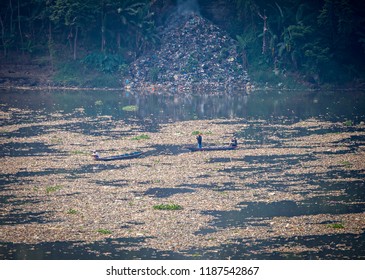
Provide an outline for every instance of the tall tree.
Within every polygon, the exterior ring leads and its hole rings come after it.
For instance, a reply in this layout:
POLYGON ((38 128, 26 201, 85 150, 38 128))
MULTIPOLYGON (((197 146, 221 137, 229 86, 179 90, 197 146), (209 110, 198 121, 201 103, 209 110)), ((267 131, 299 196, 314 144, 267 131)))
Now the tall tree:
POLYGON ((50 19, 57 24, 61 24, 69 28, 69 33, 68 38, 73 50, 73 59, 76 60, 77 58, 77 47, 79 35, 80 30, 85 30, 92 25, 95 21, 99 7, 99 3, 95 0, 56 0, 52 7, 52 13, 50 19))

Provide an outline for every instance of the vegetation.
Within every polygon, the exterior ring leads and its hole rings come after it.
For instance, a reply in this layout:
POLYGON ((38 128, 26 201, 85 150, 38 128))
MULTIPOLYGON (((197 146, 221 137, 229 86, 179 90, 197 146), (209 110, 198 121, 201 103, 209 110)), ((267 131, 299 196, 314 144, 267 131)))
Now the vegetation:
POLYGON ((145 134, 141 134, 143 135, 136 136, 131 139, 134 140, 146 140, 151 138, 147 135, 145 134))
POLYGON ((353 121, 349 120, 345 121, 343 124, 346 126, 353 126, 353 121))
POLYGON ((182 208, 183 207, 177 204, 158 204, 160 205, 155 205, 154 204, 153 209, 158 210, 181 210, 182 208))
POLYGON ((348 161, 342 161, 340 164, 344 166, 346 168, 350 168, 354 165, 348 161))
POLYGON ((336 223, 329 225, 331 228, 337 229, 341 229, 345 228, 343 224, 339 223, 336 223))
POLYGON ((98 229, 97 231, 98 233, 107 235, 112 234, 112 231, 107 229, 98 229))
MULTIPOLYGON (((128 64, 146 52, 159 47, 157 28, 180 1, 118 0, 30 0, 26 1, 8 0, 0 3, 0 41, 1 57, 8 58, 16 57, 20 54, 37 60, 40 65, 49 65, 56 70, 55 82, 62 84, 83 86, 91 84, 95 86, 118 85, 115 81, 117 75, 125 75, 128 64)), ((229 12, 223 22, 215 22, 227 30, 236 41, 244 69, 248 70, 253 80, 261 80, 265 72, 265 81, 275 83, 286 77, 297 77, 308 83, 317 84, 329 83, 336 84, 359 81, 364 77, 365 67, 363 63, 365 55, 365 33, 364 24, 365 2, 353 0, 280 0, 274 1, 252 0, 226 0, 225 4, 229 12)), ((209 17, 214 22, 222 9, 211 9, 218 6, 221 1, 197 0, 203 16, 209 17), (215 14, 208 13, 213 10, 215 14)), ((197 63, 192 56, 189 64, 184 67, 183 71, 191 71, 197 63)), ((157 79, 160 70, 156 67, 148 75, 152 81, 157 79)))
POLYGON ((124 111, 133 112, 138 110, 138 106, 134 105, 130 105, 122 107, 123 112, 124 111))
POLYGON ((196 135, 203 134, 202 132, 198 131, 194 131, 193 130, 192 135, 196 135))
POLYGON ((78 211, 74 209, 70 209, 67 211, 67 215, 68 214, 74 215, 78 213, 78 211))
POLYGON ((57 191, 61 189, 63 187, 59 185, 54 185, 56 186, 48 186, 46 189, 46 193, 49 194, 57 191))

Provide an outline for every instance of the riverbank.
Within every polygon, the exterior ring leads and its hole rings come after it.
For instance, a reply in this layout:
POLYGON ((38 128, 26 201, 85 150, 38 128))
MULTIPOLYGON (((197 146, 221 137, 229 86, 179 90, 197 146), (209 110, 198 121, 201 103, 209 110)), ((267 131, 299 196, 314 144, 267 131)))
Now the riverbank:
POLYGON ((349 84, 340 86, 336 85, 313 85, 300 80, 298 77, 293 77, 288 84, 278 79, 269 83, 258 83, 253 81, 243 88, 233 88, 227 87, 224 83, 213 88, 197 88, 190 85, 177 87, 170 87, 160 84, 138 84, 133 87, 122 85, 121 78, 117 75, 108 75, 103 84, 95 81, 95 75, 100 75, 99 80, 103 80, 104 74, 91 72, 82 76, 77 70, 72 80, 57 81, 56 76, 60 74, 50 66, 46 65, 40 65, 29 59, 25 64, 19 63, 2 62, 0 73, 0 88, 7 89, 47 90, 103 90, 116 91, 125 90, 133 92, 147 92, 151 93, 162 92, 174 94, 175 93, 201 92, 224 93, 230 92, 247 93, 251 93, 257 90, 311 90, 315 91, 326 90, 361 90, 365 89, 365 83, 361 81, 357 81, 349 84), (297 79, 297 83, 292 81, 297 79), (107 83, 112 80, 114 82, 107 83))

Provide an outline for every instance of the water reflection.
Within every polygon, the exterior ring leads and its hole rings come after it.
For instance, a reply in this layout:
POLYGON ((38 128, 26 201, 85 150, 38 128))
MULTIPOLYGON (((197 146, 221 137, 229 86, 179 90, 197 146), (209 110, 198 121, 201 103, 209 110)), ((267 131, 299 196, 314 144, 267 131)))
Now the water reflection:
POLYGON ((260 119, 282 121, 295 121, 312 117, 329 120, 351 120, 356 123, 364 120, 365 110, 365 94, 361 92, 286 92, 282 93, 273 91, 267 92, 256 92, 251 95, 234 94, 226 95, 183 95, 179 96, 152 94, 135 94, 123 92, 74 91, 70 93, 66 91, 52 92, 18 91, 0 91, 0 100, 2 109, 7 111, 9 107, 21 109, 17 111, 11 111, 14 117, 8 120, 4 120, 4 124, 10 124, 14 122, 23 122, 31 117, 32 121, 38 117, 48 115, 50 119, 53 114, 60 113, 65 118, 78 115, 95 116, 105 115, 110 116, 115 120, 121 119, 126 120, 137 120, 147 125, 151 125, 166 122, 197 119, 230 118, 260 119), (123 107, 129 105, 137 106, 138 110, 134 112, 123 111, 123 107), (21 110, 32 110, 25 113, 21 110))

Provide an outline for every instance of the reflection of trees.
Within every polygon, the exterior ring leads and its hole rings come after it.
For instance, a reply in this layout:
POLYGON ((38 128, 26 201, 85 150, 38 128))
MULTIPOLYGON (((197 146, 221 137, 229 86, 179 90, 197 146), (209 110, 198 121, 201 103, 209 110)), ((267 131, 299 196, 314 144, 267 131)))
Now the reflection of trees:
POLYGON ((140 118, 152 117, 161 121, 178 121, 194 119, 201 119, 222 117, 227 118, 240 117, 242 113, 246 111, 245 107, 247 103, 247 96, 219 96, 203 95, 199 96, 187 95, 174 96, 158 95, 135 95, 135 104, 140 107, 138 114, 140 118))

